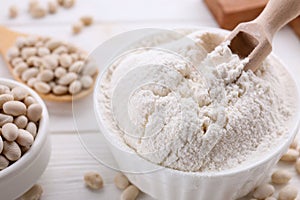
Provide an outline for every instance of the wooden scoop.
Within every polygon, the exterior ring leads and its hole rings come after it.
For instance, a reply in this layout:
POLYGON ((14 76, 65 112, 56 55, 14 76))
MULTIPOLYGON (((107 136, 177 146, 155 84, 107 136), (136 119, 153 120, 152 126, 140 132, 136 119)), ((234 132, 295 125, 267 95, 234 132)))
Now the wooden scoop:
POLYGON ((266 7, 263 11, 255 20, 248 22, 239 24, 232 32, 226 40, 229 41, 229 46, 233 53, 238 54, 242 58, 249 57, 249 63, 245 65, 245 70, 251 69, 252 71, 256 71, 259 66, 262 62, 269 54, 272 50, 272 40, 275 33, 282 28, 282 27, 300 14, 300 0, 270 0, 266 7))
MULTIPOLYGON (((25 84, 26 84, 19 76, 14 73, 13 72, 13 67, 9 62, 6 55, 7 55, 8 50, 16 43, 16 39, 21 36, 28 36, 28 35, 10 30, 2 26, 0 26, 0 52, 2 55, 4 60, 15 80, 16 80, 25 84)), ((89 88, 81 91, 78 94, 74 95, 69 94, 61 95, 56 95, 52 93, 47 94, 43 94, 39 93, 36 91, 43 99, 48 101, 63 102, 69 102, 73 100, 79 99, 84 97, 91 93, 93 90, 93 85, 89 88)), ((97 72, 93 77, 94 84, 97 76, 97 72)))

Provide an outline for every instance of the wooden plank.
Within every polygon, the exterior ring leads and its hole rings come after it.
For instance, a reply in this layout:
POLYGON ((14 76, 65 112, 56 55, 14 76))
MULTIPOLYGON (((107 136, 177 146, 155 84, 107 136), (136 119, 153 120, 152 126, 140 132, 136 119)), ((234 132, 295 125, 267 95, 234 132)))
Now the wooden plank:
MULTIPOLYGON (((121 191, 117 189, 113 183, 114 176, 117 172, 114 170, 101 164, 90 156, 81 145, 79 138, 76 134, 51 134, 52 146, 52 153, 48 167, 38 182, 43 186, 44 192, 42 199, 47 200, 61 199, 66 200, 81 200, 86 199, 90 200, 105 199, 120 199, 121 191), (97 191, 92 191, 86 188, 83 179, 83 174, 90 171, 95 171, 101 174, 104 180, 104 189, 97 191)), ((141 200, 152 200, 152 198, 147 195, 143 194, 138 198, 141 200)), ((109 159, 113 159, 112 155, 107 150, 109 149, 103 149, 103 154, 107 155, 109 159)), ((96 133, 86 133, 87 136, 93 139, 96 133)), ((101 140, 98 144, 101 145, 101 140)), ((102 152, 100 148, 100 154, 102 152)))
POLYGON ((298 17, 291 22, 290 24, 293 29, 298 36, 300 37, 300 16, 298 17))
POLYGON ((252 10, 250 9, 264 8, 268 1, 269 0, 219 0, 219 3, 224 10, 225 13, 233 13, 243 11, 252 10))
MULTIPOLYGON (((239 23, 249 21, 254 19, 261 13, 268 1, 269 0, 204 0, 204 1, 215 18, 221 28, 231 30, 239 24, 239 23)), ((292 22, 290 24, 296 34, 300 37, 300 16, 292 22)))
POLYGON ((205 0, 205 2, 217 21, 221 28, 232 30, 236 25, 240 23, 245 21, 249 21, 257 17, 259 14, 263 9, 267 2, 267 0, 205 0))
MULTIPOLYGON (((66 134, 51 134, 52 146, 52 155, 48 167, 38 182, 43 186, 44 192, 42 199, 47 200, 61 199, 66 200, 80 200, 84 199, 93 200, 101 199, 108 200, 114 200, 120 198, 121 191, 116 188, 113 183, 113 179, 116 173, 115 171, 100 164, 89 155, 83 148, 77 135, 73 134, 66 134), (84 173, 90 171, 95 171, 100 173, 104 180, 104 186, 103 190, 97 191, 91 191, 86 188, 82 179, 84 173)), ((282 167, 290 171, 294 175, 290 183, 291 185, 300 186, 300 180, 297 176, 295 171, 293 165, 280 163, 278 166, 282 167)), ((142 200, 153 200, 152 198, 144 194, 137 199, 142 200)), ((97 133, 90 132, 84 137, 90 137, 92 141, 97 133)), ((105 149, 103 149, 103 154, 107 154, 107 158, 113 159, 112 155, 105 149)), ((240 200, 246 200, 250 199, 250 195, 249 198, 243 198, 240 200)), ((99 146, 104 141, 99 141, 99 146)), ((299 194, 297 200, 300 200, 300 196, 299 194)), ((101 148, 99 153, 102 152, 101 148)))

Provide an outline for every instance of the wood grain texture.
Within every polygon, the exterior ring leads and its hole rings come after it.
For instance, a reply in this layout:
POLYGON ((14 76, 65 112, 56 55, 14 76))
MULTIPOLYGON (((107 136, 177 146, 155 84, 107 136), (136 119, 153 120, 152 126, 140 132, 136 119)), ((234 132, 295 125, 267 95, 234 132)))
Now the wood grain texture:
MULTIPOLYGON (((34 20, 29 17, 26 12, 26 6, 29 1, 11 0, 1 0, 0 13, 0 23, 5 25, 16 31, 32 34, 37 33, 41 35, 53 37, 73 43, 81 47, 89 52, 93 51, 97 46, 107 39, 119 33, 133 29, 154 27, 159 28, 170 28, 191 26, 202 26, 219 27, 204 4, 202 0, 137 0, 127 1, 112 0, 108 1, 90 0, 77 0, 77 4, 74 9, 68 10, 60 9, 56 15, 52 15, 40 20, 34 20), (89 13, 95 17, 95 24, 76 36, 71 35, 71 24, 75 22, 79 16, 89 13), (17 4, 20 10, 20 14, 17 19, 11 20, 7 18, 7 7, 12 4, 17 4)), ((80 115, 82 126, 75 125, 73 118, 72 104, 64 102, 46 102, 50 115, 50 125, 52 144, 52 156, 48 167, 38 182, 43 185, 44 190, 44 194, 41 200, 119 200, 121 191, 116 189, 112 182, 115 171, 105 167, 93 159, 82 147, 77 135, 77 128, 78 130, 91 136, 96 132, 98 126, 96 122, 87 111, 93 111, 92 95, 87 96, 89 97, 78 100, 76 106, 80 115), (84 173, 90 170, 94 170, 100 172, 104 179, 105 183, 105 187, 101 191, 97 192, 90 191, 84 186, 82 178, 84 173)), ((300 62, 300 42, 289 27, 285 27, 274 39, 274 51, 285 63, 293 74, 300 77, 300 68, 298 67, 300 62)), ((0 57, 0 77, 12 78, 2 59, 0 57)), ((137 199, 152 199, 148 196, 144 195, 137 199)), ((295 179, 292 183, 299 187, 300 183, 295 179)), ((47 0, 40 0, 42 2, 46 4, 47 0)), ((106 156, 113 158, 109 154, 106 156)))
MULTIPOLYGON (((244 22, 250 21, 254 19, 261 13, 268 1, 269 0, 204 0, 204 1, 219 25, 222 28, 230 30, 234 29, 239 23, 244 22)), ((291 26, 297 35, 300 37, 300 20, 295 20, 290 23, 291 26)))
MULTIPOLYGON (((52 153, 48 167, 38 182, 43 186, 44 192, 41 200, 53 200, 57 199, 70 200, 81 200, 85 199, 90 200, 95 200, 99 199, 108 200, 115 200, 120 199, 121 191, 115 187, 113 181, 114 177, 118 172, 100 163, 90 156, 82 146, 77 134, 51 134, 52 146, 52 153), (104 188, 98 191, 92 191, 87 188, 86 187, 83 180, 84 173, 89 172, 90 171, 94 171, 99 173, 102 177, 104 181, 104 188)), ((108 149, 99 149, 99 154, 107 155, 108 159, 113 160, 112 155, 108 153, 108 149)), ((152 200, 152 198, 147 195, 141 194, 138 200, 152 200)), ((94 139, 96 132, 86 133, 86 137, 94 139)))
POLYGON ((252 20, 256 18, 261 12, 266 4, 268 0, 234 0, 236 1, 230 0, 204 0, 220 26, 222 28, 231 30, 240 23, 243 22, 252 20))
MULTIPOLYGON (((55 200, 59 199, 68 200, 81 200, 85 199, 90 200, 116 200, 120 199, 121 191, 117 189, 113 183, 113 181, 116 171, 100 163, 90 156, 82 146, 77 134, 51 134, 52 146, 52 153, 49 165, 44 173, 38 182, 43 186, 44 192, 43 196, 41 200, 55 200), (95 171, 101 174, 104 180, 104 189, 97 191, 92 191, 86 188, 83 179, 84 172, 95 171)), ((291 185, 300 186, 300 180, 292 164, 280 163, 274 168, 274 170, 279 167, 286 169, 293 174, 293 178, 290 182, 291 185)), ((108 151, 108 149, 102 148, 98 148, 99 154, 106 155, 108 159, 114 160, 112 156, 108 151)), ((141 194, 137 200, 155 200, 147 195, 141 194)), ((88 132, 84 137, 94 140, 96 132, 88 132)), ((251 195, 248 196, 239 200, 247 200, 251 199, 251 195)), ((98 146, 101 146, 104 141, 100 141, 98 146)), ((283 186, 276 186, 277 190, 283 186)), ((300 200, 300 196, 299 194, 296 200, 300 200)), ((97 146, 93 147, 97 149, 97 146)), ((276 193, 277 196, 278 191, 276 193)))
POLYGON ((300 16, 298 17, 291 22, 290 24, 293 29, 298 36, 300 37, 300 16))

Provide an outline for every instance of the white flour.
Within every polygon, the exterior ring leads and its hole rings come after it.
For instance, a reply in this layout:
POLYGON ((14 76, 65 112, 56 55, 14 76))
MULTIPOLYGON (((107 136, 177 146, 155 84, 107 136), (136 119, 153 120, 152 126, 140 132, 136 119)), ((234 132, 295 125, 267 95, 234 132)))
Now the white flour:
MULTIPOLYGON (((288 122, 292 116, 294 103, 293 93, 295 86, 286 71, 273 59, 266 59, 260 68, 255 74, 251 71, 243 72, 243 66, 248 60, 241 60, 225 46, 219 47, 207 55, 216 46, 223 40, 221 36, 213 34, 203 34, 195 32, 189 35, 201 48, 191 45, 181 44, 180 39, 163 44, 158 45, 158 47, 171 49, 182 56, 158 49, 146 50, 139 50, 118 59, 104 75, 99 94, 99 103, 104 106, 104 118, 114 134, 120 135, 124 141, 128 145, 144 158, 154 163, 167 167, 183 171, 219 171, 233 168, 256 159, 273 148, 277 141, 284 136, 287 131, 288 122), (141 76, 142 80, 151 77, 150 82, 133 90, 132 85, 122 85, 123 91, 116 95, 115 87, 122 78, 131 73, 136 77, 141 76), (128 107, 116 114, 124 117, 128 112, 129 118, 120 123, 116 121, 112 100, 114 95, 120 100, 126 98, 126 91, 131 93, 128 102, 128 107), (181 56, 189 58, 195 67, 185 61, 181 56), (124 128, 130 122, 134 124, 134 128, 129 126, 124 128), (129 134, 125 134, 123 130, 131 130, 129 134), (206 55, 205 61, 201 62, 206 55)), ((131 77, 128 81, 133 81, 131 77)))

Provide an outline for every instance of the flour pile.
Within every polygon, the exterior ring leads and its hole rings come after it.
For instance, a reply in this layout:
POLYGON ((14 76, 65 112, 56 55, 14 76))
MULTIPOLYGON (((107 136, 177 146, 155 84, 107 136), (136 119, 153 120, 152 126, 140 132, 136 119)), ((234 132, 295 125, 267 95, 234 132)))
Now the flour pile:
MULTIPOLYGON (((178 38, 173 41, 163 42, 157 45, 158 49, 148 49, 135 51, 121 57, 107 70, 101 83, 101 91, 99 91, 99 104, 103 105, 103 115, 107 124, 111 129, 113 134, 118 134, 126 144, 136 151, 140 156, 153 163, 170 168, 185 171, 220 171, 234 168, 250 162, 268 153, 287 133, 289 122, 293 116, 293 110, 296 99, 292 94, 296 89, 294 83, 285 70, 273 57, 267 58, 257 72, 243 71, 243 66, 247 63, 247 59, 242 60, 236 55, 232 54, 229 48, 225 45, 221 45, 214 49, 223 40, 223 36, 213 33, 201 33, 196 31, 185 36, 194 41, 195 46, 182 44, 178 49, 178 38), (126 134, 115 119, 111 101, 114 95, 115 87, 122 77, 136 69, 145 69, 145 77, 152 76, 151 83, 140 86, 132 92, 128 100, 128 108, 124 108, 129 115, 129 119, 137 128, 135 133, 126 134), (160 50, 166 46, 171 50, 174 45, 173 52, 160 50), (192 62, 186 62, 184 58, 188 58, 192 62)), ((132 90, 132 86, 128 85, 128 91, 132 90)), ((123 85, 123 92, 127 87, 123 85)), ((117 97, 122 99, 122 94, 117 97)))

